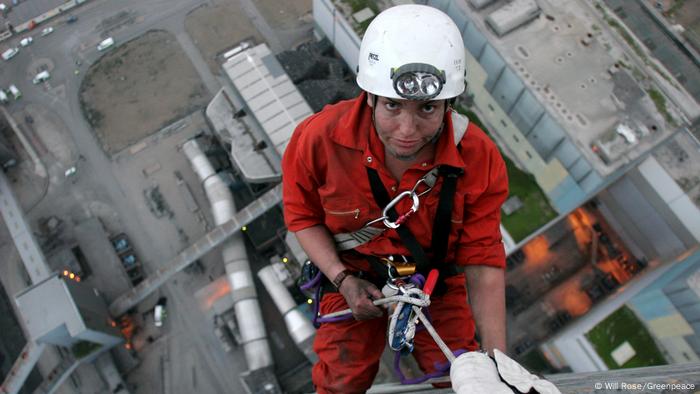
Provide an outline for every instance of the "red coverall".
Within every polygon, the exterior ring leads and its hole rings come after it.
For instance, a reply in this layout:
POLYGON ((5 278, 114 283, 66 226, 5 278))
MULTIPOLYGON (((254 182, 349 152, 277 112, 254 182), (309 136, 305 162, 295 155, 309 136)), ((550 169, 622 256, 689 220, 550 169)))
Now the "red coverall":
MULTIPOLYGON (((464 169, 455 193, 446 261, 461 265, 479 264, 504 268, 505 254, 500 232, 500 207, 507 196, 507 175, 503 159, 493 142, 471 122, 458 150, 454 140, 451 118, 447 113, 444 129, 437 142, 434 161, 417 163, 405 172, 398 183, 384 166, 384 148, 373 126, 371 109, 366 103, 366 92, 359 97, 330 106, 303 121, 296 129, 286 149, 283 159, 283 200, 285 221, 289 231, 296 232, 312 226, 325 225, 332 234, 356 231, 369 221, 381 217, 381 210, 373 198, 365 166, 377 170, 391 198, 403 191, 410 190, 423 175, 437 165, 445 164, 464 169)), ((322 324, 317 333, 313 347, 320 360, 312 370, 313 381, 319 393, 347 393, 364 392, 370 387, 377 371, 380 357, 385 347, 387 319, 383 317, 371 320, 322 324)), ((446 279, 448 290, 443 296, 433 298, 429 311, 437 331, 451 349, 475 350, 478 346, 474 338, 475 326, 467 300, 464 273, 446 279)), ((419 210, 405 222, 430 259, 432 255, 429 249, 442 179, 438 179, 435 189, 421 197, 419 210)), ((409 254, 395 230, 387 230, 377 237, 355 249, 358 253, 379 256, 409 254)), ((422 369, 427 372, 435 371, 435 362, 447 361, 426 331, 416 334, 414 355, 422 369)), ((321 315, 348 308, 341 293, 326 293, 320 303, 321 315)), ((369 263, 365 259, 351 258, 341 254, 344 264, 351 270, 370 271, 369 263)), ((404 199, 395 207, 400 214, 409 211, 411 199, 404 199)))

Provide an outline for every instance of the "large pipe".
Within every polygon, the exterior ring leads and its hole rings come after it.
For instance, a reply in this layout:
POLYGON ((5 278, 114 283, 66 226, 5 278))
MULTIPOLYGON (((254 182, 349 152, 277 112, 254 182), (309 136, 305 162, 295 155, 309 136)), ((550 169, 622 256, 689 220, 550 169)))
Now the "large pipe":
POLYGON ((280 281, 276 274, 273 266, 269 265, 259 270, 257 274, 272 299, 283 317, 286 325, 291 337, 295 343, 311 363, 315 363, 318 359, 312 348, 312 344, 315 334, 315 330, 311 322, 295 307, 297 306, 288 290, 280 281))
MULTIPOLYGON (((257 301, 257 296, 242 235, 239 233, 234 235, 224 244, 222 254, 228 279, 230 283, 236 317, 248 366, 251 371, 271 366, 273 363, 260 308, 257 301)), ((183 144, 182 149, 190 161, 195 172, 201 180, 206 194, 210 202, 215 223, 218 227, 232 218, 235 212, 235 207, 231 193, 227 186, 215 172, 196 140, 190 140, 183 144)))
POLYGON ((8 372, 0 388, 0 393, 16 394, 21 390, 27 378, 37 363, 46 346, 44 343, 37 343, 30 340, 25 345, 20 355, 15 361, 12 367, 8 372))

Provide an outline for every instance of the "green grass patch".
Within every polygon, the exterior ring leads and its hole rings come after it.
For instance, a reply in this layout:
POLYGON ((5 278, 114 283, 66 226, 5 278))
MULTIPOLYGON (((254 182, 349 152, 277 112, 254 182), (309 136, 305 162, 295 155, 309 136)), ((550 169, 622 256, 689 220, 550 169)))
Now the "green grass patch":
POLYGON ((623 306, 608 317, 586 334, 587 339, 589 340, 600 357, 610 369, 643 367, 666 364, 666 361, 657 346, 647 329, 627 306, 623 306), (621 366, 617 364, 611 355, 612 351, 625 342, 628 341, 637 354, 621 366))
POLYGON ((363 36, 366 30, 372 21, 373 21, 374 17, 373 17, 359 24, 358 25, 357 31, 358 35, 363 36))
MULTIPOLYGON (((371 0, 343 0, 343 2, 349 6, 353 14, 362 10, 369 7, 376 16, 380 11, 375 1, 371 0)), ((361 23, 356 23, 353 18, 350 18, 354 29, 361 38, 369 25, 374 18, 374 17, 367 19, 361 23)))
MULTIPOLYGON (((502 215, 502 223, 516 243, 522 240, 539 228, 543 226, 557 216, 556 211, 550 205, 546 196, 537 183, 533 175, 521 170, 506 156, 502 155, 506 164, 509 182, 509 196, 518 196, 523 203, 523 207, 510 215, 502 215)), ((476 115, 475 113, 464 108, 457 106, 454 108, 459 112, 467 115, 471 122, 473 122, 488 134, 491 134, 476 115)))
POLYGON ((673 123, 673 119, 667 109, 666 105, 666 101, 663 95, 656 89, 651 88, 647 90, 647 92, 654 103, 657 109, 664 117, 667 122, 673 123))
POLYGON ((539 374, 548 374, 556 372, 555 368, 552 366, 539 349, 535 348, 518 357, 516 361, 520 362, 529 372, 539 374))
POLYGON ((508 173, 509 183, 509 196, 518 196, 523 203, 523 207, 510 215, 502 215, 502 223, 516 243, 525 238, 536 230, 555 218, 558 215, 550 205, 547 198, 535 180, 534 176, 521 170, 508 158, 504 157, 508 173))
POLYGON ((88 341, 80 341, 72 346, 72 351, 76 359, 79 359, 85 357, 93 352, 103 346, 100 344, 88 341))
POLYGON ((375 15, 379 13, 379 10, 375 2, 370 0, 344 0, 343 2, 347 4, 351 7, 353 13, 360 11, 365 8, 369 7, 375 14, 375 15))

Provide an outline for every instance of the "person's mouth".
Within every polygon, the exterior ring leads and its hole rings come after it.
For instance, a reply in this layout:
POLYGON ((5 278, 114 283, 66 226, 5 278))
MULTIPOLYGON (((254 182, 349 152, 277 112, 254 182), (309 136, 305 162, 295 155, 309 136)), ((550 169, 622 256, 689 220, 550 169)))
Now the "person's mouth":
POLYGON ((417 140, 401 140, 397 139, 393 141, 397 147, 406 149, 407 148, 411 148, 415 146, 418 142, 417 140))

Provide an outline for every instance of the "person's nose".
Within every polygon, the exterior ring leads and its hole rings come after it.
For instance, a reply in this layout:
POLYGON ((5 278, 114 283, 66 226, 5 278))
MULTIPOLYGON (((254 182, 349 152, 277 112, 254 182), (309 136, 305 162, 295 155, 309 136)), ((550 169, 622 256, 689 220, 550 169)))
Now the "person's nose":
POLYGON ((417 123, 414 114, 409 111, 404 111, 406 112, 402 113, 399 122, 399 136, 406 137, 411 136, 415 134, 417 127, 417 123))

